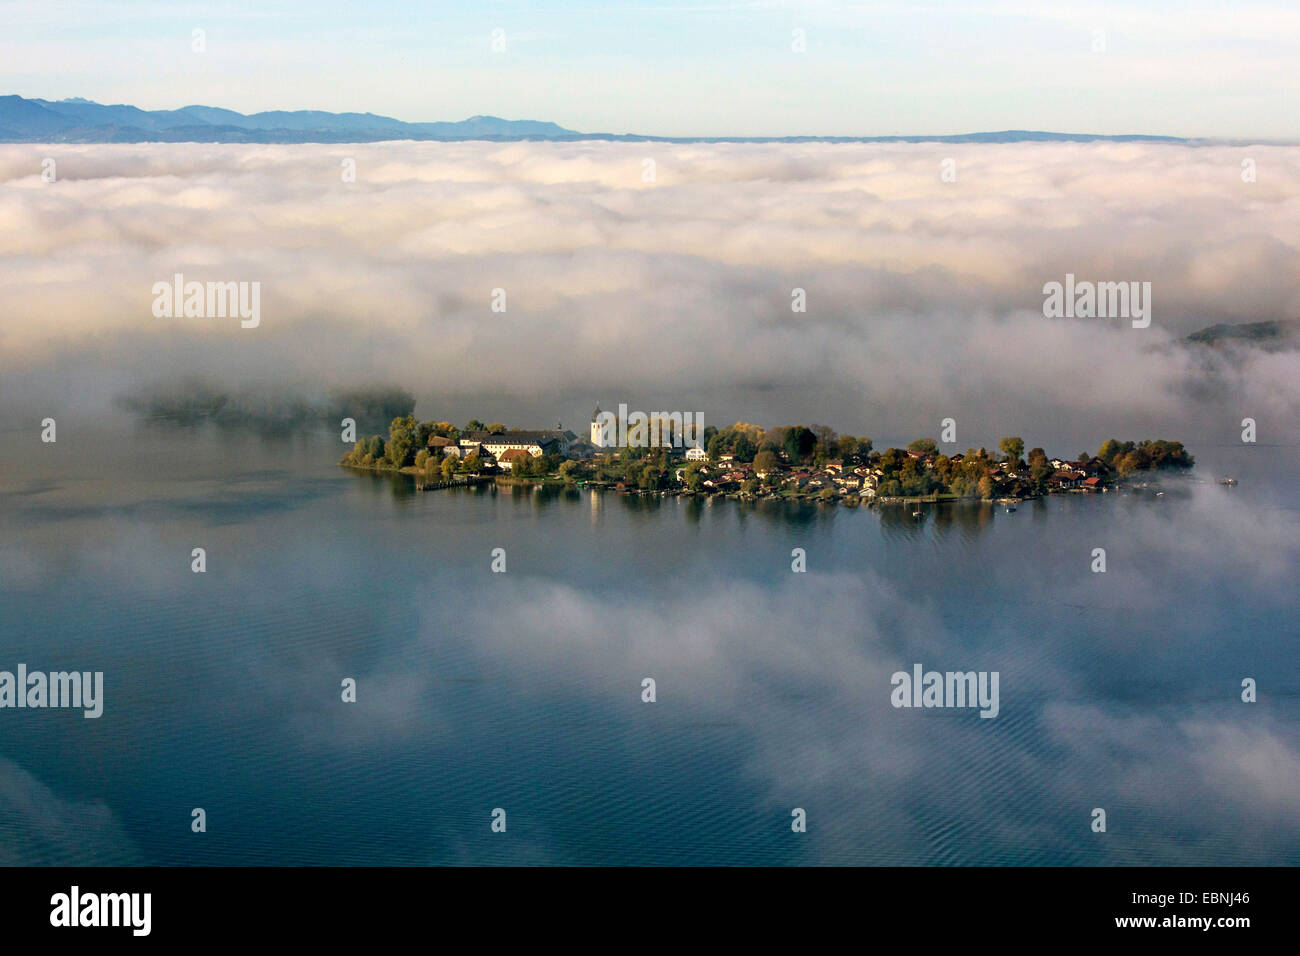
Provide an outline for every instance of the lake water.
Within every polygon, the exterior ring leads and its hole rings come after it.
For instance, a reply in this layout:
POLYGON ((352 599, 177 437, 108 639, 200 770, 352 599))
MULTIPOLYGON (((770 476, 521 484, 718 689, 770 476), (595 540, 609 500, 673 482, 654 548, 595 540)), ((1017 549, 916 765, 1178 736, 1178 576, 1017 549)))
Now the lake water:
POLYGON ((1297 663, 1295 448, 1195 447, 1198 483, 1171 484, 1164 495, 1061 496, 1005 510, 978 504, 873 510, 481 488, 414 494, 408 480, 349 473, 336 465, 343 446, 325 434, 281 438, 180 428, 80 434, 62 425, 56 446, 8 432, 0 483, 0 669, 104 671, 105 714, 94 721, 76 711, 0 709, 0 863, 321 864, 1300 864, 1300 667, 1297 663), (892 707, 892 673, 924 669, 999 672, 1000 712, 892 707), (206 810, 207 833, 191 833, 191 810, 206 810), (206 549, 207 572, 191 572, 192 548, 206 549), (807 573, 791 572, 793 548, 806 550, 807 573), (1093 548, 1106 549, 1107 572, 1091 572, 1093 548), (1246 677, 1258 681, 1258 702, 1240 700, 1246 677), (341 681, 357 680, 357 702, 341 701, 341 681), (491 832, 493 808, 506 810, 506 833, 491 832), (807 812, 807 833, 791 831, 793 809, 807 812), (494 548, 505 549, 507 573, 491 572, 494 548), (1106 810, 1107 832, 1091 831, 1094 807, 1106 810), (1209 480, 1230 472, 1243 480, 1230 490, 1209 480), (641 701, 645 677, 656 681, 656 702, 641 701))

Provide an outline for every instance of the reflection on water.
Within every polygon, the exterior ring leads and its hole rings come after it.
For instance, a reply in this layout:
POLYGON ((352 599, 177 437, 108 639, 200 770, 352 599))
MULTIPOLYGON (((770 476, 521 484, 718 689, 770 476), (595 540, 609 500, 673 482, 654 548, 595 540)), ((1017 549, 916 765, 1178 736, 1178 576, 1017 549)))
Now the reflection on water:
MULTIPOLYGON (((122 436, 76 435, 41 454, 8 455, 0 481, 0 668, 104 670, 107 702, 99 721, 62 711, 0 710, 0 862, 323 863, 1300 863, 1295 561, 1300 544, 1286 482, 1246 481, 1233 490, 1199 483, 1163 497, 1071 496, 1023 503, 1014 514, 981 502, 859 509, 777 501, 742 502, 487 486, 416 493, 409 478, 341 470, 337 442, 172 429, 122 436), (917 663, 938 670, 998 670, 1002 712, 992 721, 965 710, 894 709, 890 676, 917 663), (200 841, 187 828, 193 807, 206 808, 211 829, 200 841), (489 812, 508 809, 508 836, 490 834, 489 812), (1260 681, 1258 703, 1240 701, 1242 677, 1260 681), (808 810, 808 833, 790 832, 791 808, 808 810), (191 548, 206 548, 208 572, 190 572, 191 548), (1108 809, 1108 833, 1088 829, 1096 806, 1108 809), (357 679, 357 703, 340 701, 342 678, 357 679), (1106 574, 1088 569, 1096 547, 1108 551, 1106 574), (657 702, 641 702, 642 678, 657 680, 657 702), (792 549, 806 550, 807 573, 791 572, 792 549), (490 571, 494 548, 508 554, 506 574, 490 571)), ((1247 473, 1231 460, 1206 468, 1247 473)))

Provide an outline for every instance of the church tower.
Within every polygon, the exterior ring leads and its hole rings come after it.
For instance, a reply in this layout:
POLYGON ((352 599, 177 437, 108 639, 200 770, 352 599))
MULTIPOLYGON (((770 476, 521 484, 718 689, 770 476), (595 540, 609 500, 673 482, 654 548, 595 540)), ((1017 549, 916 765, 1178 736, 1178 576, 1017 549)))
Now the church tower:
POLYGON ((593 413, 590 426, 590 440, 592 444, 599 448, 604 446, 603 442, 602 413, 598 404, 593 413))

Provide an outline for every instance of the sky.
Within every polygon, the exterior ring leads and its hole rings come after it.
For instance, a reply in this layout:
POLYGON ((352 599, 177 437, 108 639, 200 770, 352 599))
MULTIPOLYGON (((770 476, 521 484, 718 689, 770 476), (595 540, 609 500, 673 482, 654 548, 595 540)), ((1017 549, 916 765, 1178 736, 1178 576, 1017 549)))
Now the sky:
POLYGON ((506 2, 357 2, 336 0, 192 3, 151 0, 0 0, 0 92, 50 99, 78 96, 156 110, 200 103, 248 112, 283 108, 373 112, 409 121, 457 120, 480 114, 551 121, 578 131, 676 136, 733 136, 947 134, 1008 129, 1300 141, 1300 7, 1290 0, 1276 2, 988 0, 852 3, 829 0, 728 2, 541 0, 506 2), (194 50, 194 30, 203 30, 203 52, 194 50), (505 47, 493 50, 494 30, 505 47))

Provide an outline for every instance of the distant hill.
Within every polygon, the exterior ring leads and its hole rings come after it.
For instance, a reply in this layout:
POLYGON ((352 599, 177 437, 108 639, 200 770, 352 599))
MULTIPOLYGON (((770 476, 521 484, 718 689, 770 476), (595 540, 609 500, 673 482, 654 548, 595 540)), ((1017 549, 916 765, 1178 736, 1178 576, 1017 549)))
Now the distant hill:
POLYGON ((1217 324, 1186 336, 1185 341, 1198 345, 1216 347, 1226 342, 1231 342, 1260 348, 1269 351, 1279 351, 1300 348, 1300 319, 1233 324, 1217 324))
POLYGON ((0 142, 134 143, 141 142, 320 143, 367 142, 390 140, 595 140, 633 142, 897 142, 988 143, 1113 141, 1118 142, 1197 142, 1173 137, 1134 135, 1107 136, 1018 130, 933 136, 820 137, 814 136, 766 137, 664 137, 640 134, 581 133, 549 122, 476 115, 457 122, 408 122, 370 113, 333 113, 315 110, 262 112, 248 115, 221 108, 193 104, 174 110, 145 111, 130 105, 104 105, 80 97, 54 101, 0 95, 0 142))
POLYGON ((264 143, 324 142, 362 142, 401 139, 430 140, 481 139, 550 139, 582 135, 553 123, 528 120, 508 120, 490 116, 474 116, 459 122, 409 123, 370 113, 333 113, 318 111, 273 111, 246 115, 230 110, 195 105, 173 110, 145 111, 129 105, 105 105, 79 98, 55 101, 0 95, 0 142, 63 142, 86 143, 129 142, 241 142, 264 143))

